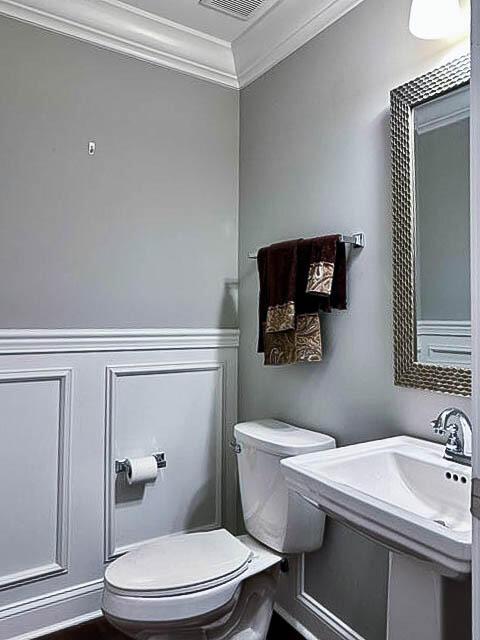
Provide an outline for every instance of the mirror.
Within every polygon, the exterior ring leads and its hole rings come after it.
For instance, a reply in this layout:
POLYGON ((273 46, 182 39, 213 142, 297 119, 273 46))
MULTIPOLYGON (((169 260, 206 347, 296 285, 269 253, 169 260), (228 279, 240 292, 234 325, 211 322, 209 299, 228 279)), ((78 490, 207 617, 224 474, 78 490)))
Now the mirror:
POLYGON ((419 362, 440 364, 447 366, 471 366, 470 291, 470 229, 469 112, 470 92, 467 86, 420 105, 413 110, 415 207, 415 273, 417 358, 419 362))
POLYGON ((391 102, 393 165, 394 332, 395 384, 465 395, 471 395, 470 262, 469 110, 470 99, 469 82, 469 57, 465 56, 392 91, 391 102))

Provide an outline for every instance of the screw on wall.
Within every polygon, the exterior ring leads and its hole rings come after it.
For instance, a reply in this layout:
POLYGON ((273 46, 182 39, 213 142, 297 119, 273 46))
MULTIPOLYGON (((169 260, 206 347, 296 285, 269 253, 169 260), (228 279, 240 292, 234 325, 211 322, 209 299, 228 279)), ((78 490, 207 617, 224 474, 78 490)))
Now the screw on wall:
POLYGON ((89 141, 88 146, 88 153, 91 157, 92 156, 95 154, 96 148, 96 142, 94 141, 89 141))

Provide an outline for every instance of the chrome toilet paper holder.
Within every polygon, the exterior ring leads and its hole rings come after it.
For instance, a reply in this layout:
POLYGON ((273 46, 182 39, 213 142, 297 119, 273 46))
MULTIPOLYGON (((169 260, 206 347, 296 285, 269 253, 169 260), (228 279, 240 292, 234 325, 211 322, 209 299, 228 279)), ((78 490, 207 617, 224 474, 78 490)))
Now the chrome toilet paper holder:
MULTIPOLYGON (((122 460, 115 460, 115 473, 118 474, 123 472, 127 473, 129 469, 130 463, 129 465, 129 460, 126 458, 122 460)), ((155 457, 157 464, 157 468, 161 469, 166 467, 167 463, 164 452, 156 453, 152 455, 155 457)))

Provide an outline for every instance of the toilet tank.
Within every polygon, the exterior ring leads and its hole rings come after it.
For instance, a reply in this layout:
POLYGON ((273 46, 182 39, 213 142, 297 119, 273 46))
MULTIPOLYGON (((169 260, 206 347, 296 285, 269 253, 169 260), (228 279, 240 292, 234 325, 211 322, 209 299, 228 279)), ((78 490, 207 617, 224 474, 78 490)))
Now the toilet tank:
POLYGON ((234 429, 236 444, 241 498, 244 521, 249 534, 268 547, 276 551, 287 554, 298 554, 315 550, 322 546, 325 522, 325 514, 296 493, 287 488, 281 469, 280 461, 284 458, 334 448, 336 444, 333 438, 324 434, 300 428, 272 419, 239 423, 234 429))

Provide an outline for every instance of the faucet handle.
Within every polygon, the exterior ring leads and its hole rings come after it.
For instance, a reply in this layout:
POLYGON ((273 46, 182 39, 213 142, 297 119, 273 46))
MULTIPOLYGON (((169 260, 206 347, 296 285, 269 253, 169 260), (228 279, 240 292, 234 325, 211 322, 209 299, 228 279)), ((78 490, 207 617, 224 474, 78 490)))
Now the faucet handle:
POLYGON ((436 420, 432 420, 430 424, 435 434, 442 435, 446 435, 446 431, 443 427, 439 426, 439 422, 435 419, 436 420))
POLYGON ((449 430, 448 428, 449 434, 448 440, 446 446, 446 450, 453 453, 463 453, 462 441, 460 439, 458 433, 459 429, 457 425, 453 425, 449 430))

